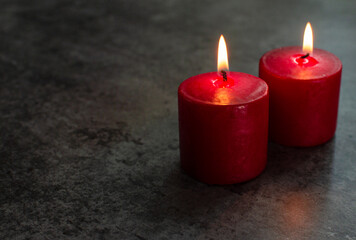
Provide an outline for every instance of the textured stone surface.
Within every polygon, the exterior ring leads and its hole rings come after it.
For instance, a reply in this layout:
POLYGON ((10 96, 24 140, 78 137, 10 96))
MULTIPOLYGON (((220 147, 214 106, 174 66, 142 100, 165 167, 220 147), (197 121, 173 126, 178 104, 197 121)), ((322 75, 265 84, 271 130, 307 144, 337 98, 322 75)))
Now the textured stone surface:
POLYGON ((356 111, 356 70, 355 66, 356 52, 356 1, 313 0, 287 1, 282 0, 218 1, 159 0, 147 1, 10 1, 1 1, 0 20, 0 239, 265 239, 356 239, 356 111), (340 57, 344 64, 338 126, 336 137, 322 146, 310 148, 290 148, 271 143, 269 147, 269 163, 264 173, 258 178, 247 183, 228 186, 211 186, 199 183, 180 171, 177 120, 177 87, 185 78, 203 72, 214 71, 216 67, 216 50, 219 34, 224 33, 229 46, 231 69, 257 75, 259 56, 274 47, 301 44, 305 21, 311 21, 315 31, 315 46, 328 50, 340 57))

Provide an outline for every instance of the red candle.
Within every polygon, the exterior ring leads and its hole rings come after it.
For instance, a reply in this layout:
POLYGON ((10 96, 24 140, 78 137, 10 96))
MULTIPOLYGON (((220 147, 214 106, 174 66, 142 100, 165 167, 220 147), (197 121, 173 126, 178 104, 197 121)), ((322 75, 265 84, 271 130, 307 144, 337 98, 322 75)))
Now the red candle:
POLYGON ((211 184, 231 184, 249 180, 260 174, 265 169, 267 153, 268 116, 268 86, 263 80, 248 74, 236 72, 227 72, 228 68, 226 45, 222 35, 219 43, 218 72, 205 73, 187 79, 179 86, 178 93, 180 141, 180 155, 182 168, 190 175, 203 182, 211 184))
POLYGON ((333 137, 336 127, 340 84, 341 80, 342 63, 336 56, 329 52, 319 49, 313 49, 312 30, 308 22, 304 35, 303 49, 300 47, 286 47, 272 50, 263 55, 259 64, 259 76, 267 82, 270 92, 269 135, 272 140, 283 145, 296 146, 312 146, 324 143, 333 137))

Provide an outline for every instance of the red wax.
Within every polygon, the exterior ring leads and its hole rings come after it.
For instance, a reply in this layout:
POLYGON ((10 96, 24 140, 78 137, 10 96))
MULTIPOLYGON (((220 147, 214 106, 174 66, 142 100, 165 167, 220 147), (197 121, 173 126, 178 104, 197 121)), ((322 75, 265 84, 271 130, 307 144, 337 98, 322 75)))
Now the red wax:
POLYGON ((300 57, 304 55, 302 52, 302 47, 285 47, 270 51, 263 55, 259 64, 259 76, 267 82, 270 92, 270 122, 269 135, 272 140, 283 145, 296 146, 312 146, 324 143, 334 136, 336 128, 340 85, 341 79, 342 63, 336 56, 324 50, 318 49, 314 49, 313 54, 305 58, 300 57))
POLYGON ((245 73, 229 72, 227 81, 223 81, 222 76, 214 72, 197 75, 186 80, 179 86, 178 93, 181 166, 188 174, 203 182, 211 184, 231 184, 249 180, 260 174, 265 169, 267 153, 268 119, 268 86, 264 81, 254 76, 245 73))

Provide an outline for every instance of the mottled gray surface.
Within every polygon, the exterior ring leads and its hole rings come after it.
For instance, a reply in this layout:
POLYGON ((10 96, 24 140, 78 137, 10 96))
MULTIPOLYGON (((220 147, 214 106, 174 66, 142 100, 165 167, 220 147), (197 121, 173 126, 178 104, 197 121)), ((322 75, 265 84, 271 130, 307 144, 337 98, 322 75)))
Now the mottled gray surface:
POLYGON ((356 77, 356 13, 356 2, 351 0, 247 1, 186 0, 122 1, 19 1, 1 1, 0 20, 0 239, 258 239, 356 239, 356 77), (338 126, 336 137, 322 146, 310 148, 290 148, 271 143, 269 147, 269 163, 264 173, 254 181, 228 186, 209 186, 193 180, 180 170, 179 163, 177 100, 176 94, 178 85, 189 76, 215 70, 217 41, 221 33, 225 34, 229 47, 231 69, 257 75, 259 57, 266 51, 276 47, 301 44, 305 22, 312 21, 316 36, 315 46, 328 50, 340 57, 344 64, 338 126))

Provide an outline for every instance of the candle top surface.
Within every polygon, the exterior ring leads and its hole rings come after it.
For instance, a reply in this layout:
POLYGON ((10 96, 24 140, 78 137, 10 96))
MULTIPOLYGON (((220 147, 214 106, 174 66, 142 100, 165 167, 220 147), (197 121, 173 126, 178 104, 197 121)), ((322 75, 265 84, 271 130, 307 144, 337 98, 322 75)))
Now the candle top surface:
POLYGON ((269 72, 279 78, 284 78, 302 80, 316 80, 324 78, 335 74, 341 70, 342 64, 338 57, 331 53, 327 51, 320 49, 314 48, 313 53, 309 56, 305 56, 302 50, 302 46, 292 46, 290 47, 284 47, 272 50, 264 54, 260 60, 264 68, 269 72))
POLYGON ((210 72, 191 77, 182 82, 178 89, 179 93, 194 101, 204 104, 221 105, 241 105, 255 101, 268 94, 268 85, 261 79, 246 73, 232 72, 227 73, 227 81, 223 81, 223 76, 215 72, 210 72))

